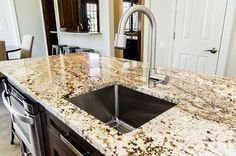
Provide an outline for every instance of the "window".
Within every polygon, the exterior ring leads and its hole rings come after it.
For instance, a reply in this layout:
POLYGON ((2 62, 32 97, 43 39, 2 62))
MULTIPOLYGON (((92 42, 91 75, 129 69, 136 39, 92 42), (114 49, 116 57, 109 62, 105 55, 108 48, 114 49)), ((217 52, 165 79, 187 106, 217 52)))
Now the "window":
POLYGON ((93 3, 86 3, 86 12, 88 21, 89 29, 90 32, 98 32, 98 17, 97 4, 93 3))
MULTIPOLYGON (((138 31, 138 13, 134 13, 130 18, 127 23, 126 26, 126 30, 129 31, 138 31)), ((124 1, 123 4, 123 13, 131 7, 137 4, 131 0, 132 1, 124 1)))

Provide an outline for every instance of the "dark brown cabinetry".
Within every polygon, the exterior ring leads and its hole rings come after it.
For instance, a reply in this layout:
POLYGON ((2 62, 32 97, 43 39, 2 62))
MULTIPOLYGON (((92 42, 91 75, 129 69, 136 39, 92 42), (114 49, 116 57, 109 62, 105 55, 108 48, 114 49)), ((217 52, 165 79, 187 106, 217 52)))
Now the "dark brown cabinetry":
POLYGON ((54 116, 47 111, 45 111, 45 117, 43 121, 44 121, 44 130, 47 155, 54 156, 72 156, 83 155, 88 156, 93 155, 97 156, 102 154, 86 141, 67 126, 60 121, 54 116))
POLYGON ((77 23, 79 23, 78 19, 78 14, 81 14, 78 12, 77 5, 78 7, 77 2, 76 0, 58 0, 59 17, 60 21, 60 27, 63 28, 67 28, 67 29, 72 31, 73 30, 77 30, 77 23))
POLYGON ((48 130, 48 134, 50 142, 49 141, 50 145, 49 143, 50 150, 49 152, 51 156, 76 156, 76 154, 65 146, 63 142, 59 139, 57 137, 49 128, 48 130))

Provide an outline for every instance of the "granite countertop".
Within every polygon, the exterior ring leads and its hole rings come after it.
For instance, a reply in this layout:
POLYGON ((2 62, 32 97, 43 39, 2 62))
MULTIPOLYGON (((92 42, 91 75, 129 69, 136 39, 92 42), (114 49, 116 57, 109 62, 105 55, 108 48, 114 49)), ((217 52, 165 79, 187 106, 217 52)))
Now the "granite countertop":
POLYGON ((0 62, 0 72, 4 73, 10 80, 44 106, 48 110, 85 139, 102 153, 106 155, 236 155, 236 79, 189 72, 180 71, 162 67, 158 68, 158 72, 165 74, 170 76, 170 82, 166 85, 159 84, 154 88, 148 88, 146 75, 147 69, 143 63, 121 59, 105 57, 101 57, 96 54, 72 54, 20 60, 0 62), (66 100, 71 97, 104 87, 109 86, 115 84, 119 84, 153 96, 177 103, 177 105, 139 128, 129 133, 122 134, 93 117, 66 100))

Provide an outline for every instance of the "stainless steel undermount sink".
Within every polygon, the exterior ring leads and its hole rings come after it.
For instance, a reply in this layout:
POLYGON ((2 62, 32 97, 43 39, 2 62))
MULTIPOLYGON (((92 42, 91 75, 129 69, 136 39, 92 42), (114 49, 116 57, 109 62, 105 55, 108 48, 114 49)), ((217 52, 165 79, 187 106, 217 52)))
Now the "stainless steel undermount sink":
POLYGON ((122 133, 127 133, 141 126, 147 122, 161 114, 171 108, 175 106, 176 104, 142 93, 119 85, 114 85, 109 87, 108 87, 94 91, 68 99, 72 103, 77 106, 91 115, 122 133))

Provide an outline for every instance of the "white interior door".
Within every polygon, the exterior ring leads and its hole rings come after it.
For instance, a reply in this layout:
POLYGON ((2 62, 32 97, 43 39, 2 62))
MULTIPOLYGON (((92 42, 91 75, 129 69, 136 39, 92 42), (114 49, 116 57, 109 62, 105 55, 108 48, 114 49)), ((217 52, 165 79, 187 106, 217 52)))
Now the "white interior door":
POLYGON ((176 19, 175 36, 173 52, 172 67, 176 68, 212 74, 216 73, 218 59, 224 22, 226 8, 227 4, 227 0, 177 0, 177 10, 176 19), (205 51, 207 50, 213 50, 211 51, 205 51))

